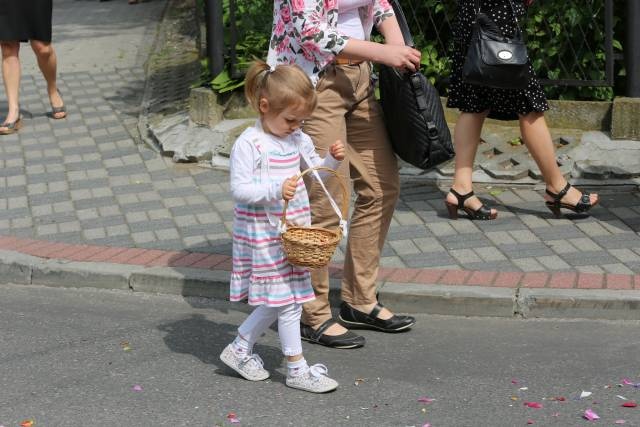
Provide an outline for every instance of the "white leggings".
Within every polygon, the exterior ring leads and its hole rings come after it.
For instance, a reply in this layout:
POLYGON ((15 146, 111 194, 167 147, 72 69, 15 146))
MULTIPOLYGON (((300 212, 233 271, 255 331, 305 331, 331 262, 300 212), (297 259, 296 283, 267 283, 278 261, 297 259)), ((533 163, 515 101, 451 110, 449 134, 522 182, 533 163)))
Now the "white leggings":
POLYGON ((278 319, 278 333, 280 338, 282 351, 285 356, 294 356, 302 353, 300 329, 300 321, 302 308, 300 304, 295 303, 280 307, 269 307, 262 305, 257 307, 239 327, 238 332, 252 347, 260 336, 278 319))

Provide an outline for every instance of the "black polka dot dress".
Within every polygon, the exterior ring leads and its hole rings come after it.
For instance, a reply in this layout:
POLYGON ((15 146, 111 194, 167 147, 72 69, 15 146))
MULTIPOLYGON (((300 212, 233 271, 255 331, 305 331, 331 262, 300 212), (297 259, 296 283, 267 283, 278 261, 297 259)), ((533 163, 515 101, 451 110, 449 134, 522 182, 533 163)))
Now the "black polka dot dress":
MULTIPOLYGON (((447 106, 453 108, 458 108, 461 112, 478 113, 489 110, 489 118, 501 120, 515 120, 520 115, 524 115, 531 112, 542 112, 549 109, 543 89, 536 78, 531 64, 529 64, 531 77, 527 87, 523 89, 499 89, 467 84, 462 81, 462 69, 467 48, 471 40, 472 29, 476 14, 475 9, 475 0, 458 0, 458 7, 456 20, 453 27, 454 45, 452 56, 452 69, 447 106)), ((512 36, 516 30, 516 25, 513 18, 513 12, 508 0, 480 0, 481 11, 490 17, 499 27, 505 36, 512 36)), ((526 14, 521 0, 512 0, 516 15, 520 17, 526 14)))

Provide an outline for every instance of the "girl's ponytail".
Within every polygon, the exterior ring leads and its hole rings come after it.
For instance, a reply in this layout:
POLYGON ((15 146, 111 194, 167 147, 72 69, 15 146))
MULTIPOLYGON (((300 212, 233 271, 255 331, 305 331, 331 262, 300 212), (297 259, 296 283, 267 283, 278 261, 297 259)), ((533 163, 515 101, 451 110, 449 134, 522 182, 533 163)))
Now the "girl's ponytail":
POLYGON ((266 80, 270 71, 270 66, 265 62, 261 60, 256 60, 251 66, 248 71, 245 78, 245 95, 248 101, 256 111, 259 111, 259 102, 264 86, 266 80))

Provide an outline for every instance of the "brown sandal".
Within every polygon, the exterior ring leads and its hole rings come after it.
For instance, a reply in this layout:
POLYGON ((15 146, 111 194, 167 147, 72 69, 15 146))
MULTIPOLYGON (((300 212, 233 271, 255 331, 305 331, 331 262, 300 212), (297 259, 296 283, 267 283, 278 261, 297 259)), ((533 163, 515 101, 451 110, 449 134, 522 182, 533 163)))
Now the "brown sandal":
POLYGON ((9 135, 17 132, 22 126, 22 117, 19 117, 18 119, 13 122, 5 122, 0 125, 0 128, 7 128, 4 130, 0 129, 0 135, 9 135))
MULTIPOLYGON (((60 120, 66 118, 67 115, 66 108, 63 100, 63 105, 58 107, 54 107, 51 103, 51 109, 52 107, 51 114, 51 118, 55 119, 56 120, 60 120), (62 113, 62 115, 61 116, 57 116, 57 115, 62 113)), ((59 90, 58 94, 62 100, 62 96, 59 90)))

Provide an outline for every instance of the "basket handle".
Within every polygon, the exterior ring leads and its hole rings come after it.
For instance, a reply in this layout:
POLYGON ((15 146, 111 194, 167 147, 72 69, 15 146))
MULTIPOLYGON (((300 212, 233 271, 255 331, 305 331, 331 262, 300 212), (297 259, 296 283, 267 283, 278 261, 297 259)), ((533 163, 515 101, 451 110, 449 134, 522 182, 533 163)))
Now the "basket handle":
MULTIPOLYGON (((312 172, 318 180, 323 189, 327 195, 332 206, 340 219, 340 227, 344 236, 347 232, 346 224, 347 225, 345 218, 348 216, 348 191, 346 186, 337 173, 337 172, 330 168, 322 166, 315 166, 307 169, 296 176, 296 182, 307 174, 312 172), (321 170, 332 174, 337 178, 342 190, 343 196, 341 209, 338 208, 336 203, 329 193, 317 171, 321 170)), ((288 204, 288 200, 285 200, 281 222, 281 232, 286 231, 286 215, 288 204)))

